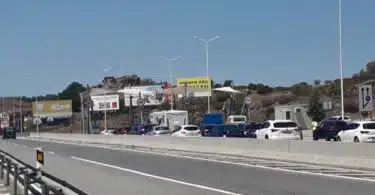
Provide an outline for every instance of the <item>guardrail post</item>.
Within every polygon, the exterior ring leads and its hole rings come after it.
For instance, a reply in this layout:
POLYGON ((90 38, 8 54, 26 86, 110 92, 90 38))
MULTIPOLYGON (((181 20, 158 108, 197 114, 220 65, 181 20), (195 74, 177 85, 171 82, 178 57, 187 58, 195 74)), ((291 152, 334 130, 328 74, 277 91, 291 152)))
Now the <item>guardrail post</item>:
POLYGON ((23 185, 24 189, 24 195, 28 195, 29 187, 29 175, 28 170, 29 169, 25 168, 23 173, 24 177, 24 181, 23 185))
POLYGON ((49 195, 49 191, 48 186, 46 183, 42 183, 42 195, 49 195))
POLYGON ((18 183, 17 185, 18 181, 18 174, 19 176, 18 170, 19 172, 18 166, 16 163, 14 166, 14 172, 13 177, 14 175, 13 190, 13 194, 16 195, 17 195, 18 183))
POLYGON ((41 147, 37 147, 36 154, 36 162, 37 174, 37 178, 40 179, 42 178, 42 171, 44 163, 44 155, 43 148, 41 147))
POLYGON ((4 177, 4 165, 5 163, 4 158, 5 158, 3 154, 2 153, 1 158, 0 173, 0 178, 3 179, 4 177))
POLYGON ((7 164, 6 168, 7 170, 6 177, 6 181, 5 185, 8 186, 10 185, 10 179, 11 165, 11 160, 9 159, 7 159, 5 160, 7 164))

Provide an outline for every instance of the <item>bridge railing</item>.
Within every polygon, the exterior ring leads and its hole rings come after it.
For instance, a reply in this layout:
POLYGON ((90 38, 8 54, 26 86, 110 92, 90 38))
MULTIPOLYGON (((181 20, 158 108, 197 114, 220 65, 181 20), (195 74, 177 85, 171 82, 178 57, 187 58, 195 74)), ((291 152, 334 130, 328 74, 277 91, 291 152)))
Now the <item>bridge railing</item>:
POLYGON ((65 181, 36 168, 18 159, 12 155, 0 149, 0 179, 4 180, 6 186, 10 187, 13 194, 20 194, 27 195, 31 194, 36 195, 65 195, 69 194, 76 195, 88 195, 85 192, 77 188, 65 181), (22 190, 24 192, 18 192, 22 190))

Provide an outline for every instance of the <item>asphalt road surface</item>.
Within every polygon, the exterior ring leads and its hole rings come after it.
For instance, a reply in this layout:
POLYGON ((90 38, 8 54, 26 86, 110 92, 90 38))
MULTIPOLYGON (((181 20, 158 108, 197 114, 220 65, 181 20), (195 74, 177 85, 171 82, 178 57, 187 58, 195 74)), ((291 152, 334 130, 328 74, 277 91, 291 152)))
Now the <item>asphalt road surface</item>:
POLYGON ((138 195, 190 195, 194 194, 201 195, 225 194, 232 195, 337 195, 373 195, 375 191, 375 183, 345 179, 333 178, 256 168, 190 159, 151 154, 74 145, 24 140, 9 140, 13 143, 0 142, 1 148, 32 164, 35 164, 35 147, 42 146, 45 152, 45 171, 64 179, 90 194, 127 195, 125 194, 138 195))

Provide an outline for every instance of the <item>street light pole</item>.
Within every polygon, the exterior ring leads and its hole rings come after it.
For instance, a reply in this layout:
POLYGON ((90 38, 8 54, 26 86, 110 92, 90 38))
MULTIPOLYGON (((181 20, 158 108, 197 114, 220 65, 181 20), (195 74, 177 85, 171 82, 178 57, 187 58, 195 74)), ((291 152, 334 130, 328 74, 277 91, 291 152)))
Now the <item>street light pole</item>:
POLYGON ((5 101, 5 97, 3 95, 2 97, 2 112, 3 114, 5 110, 4 105, 5 101))
POLYGON ((344 109, 344 93, 343 76, 343 64, 342 47, 342 0, 338 0, 339 12, 338 10, 339 17, 338 15, 339 21, 339 57, 340 73, 340 77, 341 99, 341 115, 343 121, 344 119, 344 114, 345 116, 344 109))
POLYGON ((13 95, 12 100, 12 105, 13 119, 12 124, 13 122, 13 128, 15 128, 16 123, 15 118, 16 120, 16 112, 15 114, 16 110, 15 105, 15 99, 13 95))
MULTIPOLYGON (((194 37, 194 38, 204 43, 205 44, 206 60, 206 77, 209 78, 209 62, 208 58, 209 54, 208 48, 209 42, 215 41, 214 40, 219 38, 219 36, 216 36, 209 39, 208 40, 200 38, 197 36, 194 37)), ((209 93, 207 97, 208 99, 207 98, 208 106, 208 113, 212 112, 211 111, 210 98, 211 92, 211 88, 209 88, 209 93)), ((212 83, 208 83, 208 85, 212 87, 211 84, 212 83)), ((210 82, 212 81, 208 81, 210 82)))
POLYGON ((5 98, 6 97, 2 96, 2 111, 0 121, 0 128, 4 127, 3 126, 3 122, 5 107, 4 109, 5 98))
POLYGON ((36 95, 36 103, 35 101, 36 106, 35 104, 36 110, 36 132, 39 133, 39 124, 40 120, 39 113, 39 106, 38 99, 38 95, 36 95))
MULTIPOLYGON (((108 110, 107 105, 107 94, 104 88, 104 106, 105 104, 104 109, 104 130, 107 130, 107 108, 108 110)), ((112 69, 112 67, 108 67, 103 70, 103 71, 107 73, 111 71, 112 69)))
POLYGON ((180 56, 176 56, 178 57, 173 58, 159 57, 162 59, 168 61, 169 76, 169 80, 171 87, 171 110, 175 109, 174 108, 174 98, 173 89, 172 70, 172 61, 174 61, 180 58, 180 56))
POLYGON ((23 132, 23 114, 22 105, 23 107, 22 102, 22 96, 20 96, 20 103, 19 107, 20 111, 20 130, 22 134, 23 132))

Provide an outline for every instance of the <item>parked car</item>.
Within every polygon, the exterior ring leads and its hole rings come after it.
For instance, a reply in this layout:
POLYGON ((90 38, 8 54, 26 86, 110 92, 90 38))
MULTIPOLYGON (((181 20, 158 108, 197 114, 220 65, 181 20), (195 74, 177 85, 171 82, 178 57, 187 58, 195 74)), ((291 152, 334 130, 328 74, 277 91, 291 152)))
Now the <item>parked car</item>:
POLYGON ((237 124, 219 124, 221 125, 216 125, 212 130, 207 132, 208 133, 203 136, 212 137, 246 137, 243 130, 241 130, 240 126, 237 124))
POLYGON ((298 126, 294 121, 288 120, 268 120, 261 124, 258 130, 256 130, 256 135, 257 139, 269 139, 288 140, 297 140, 301 139, 300 131, 298 126))
POLYGON ((138 125, 134 125, 129 129, 131 130, 127 132, 127 134, 132 135, 145 135, 147 132, 152 131, 152 128, 157 125, 151 124, 140 124, 138 125))
POLYGON ((344 116, 344 120, 342 118, 342 116, 333 116, 327 120, 343 120, 344 121, 348 123, 352 121, 350 117, 348 116, 344 116))
POLYGON ((348 142, 375 142, 375 122, 373 121, 356 121, 349 124, 342 130, 337 134, 337 141, 348 142))
POLYGON ((115 133, 114 134, 115 130, 111 129, 106 129, 102 131, 101 130, 100 134, 105 135, 114 135, 115 133))
POLYGON ((10 128, 3 128, 3 139, 9 139, 7 138, 16 139, 16 130, 12 127, 8 127, 10 128))
POLYGON ((173 131, 172 136, 183 136, 181 137, 188 136, 201 136, 201 131, 198 126, 194 125, 184 125, 180 127, 173 131))
POLYGON ((113 134, 120 135, 126 134, 126 129, 124 128, 116 128, 113 133, 113 134))
POLYGON ((201 126, 200 124, 201 135, 203 136, 213 129, 216 125, 219 125, 217 124, 202 124, 201 126))
POLYGON ((239 126, 241 130, 242 131, 243 131, 245 137, 254 138, 256 138, 256 133, 255 133, 258 128, 259 130, 259 128, 261 124, 251 123, 247 123, 243 124, 239 124, 239 126))
POLYGON ((154 126, 152 131, 148 132, 147 135, 155 136, 166 135, 171 135, 171 131, 170 131, 169 127, 165 126, 154 126))
POLYGON ((330 141, 332 138, 335 142, 337 138, 337 134, 347 126, 349 124, 345 121, 339 120, 325 120, 320 123, 317 128, 313 134, 313 140, 326 139, 324 140, 329 141, 330 141))

